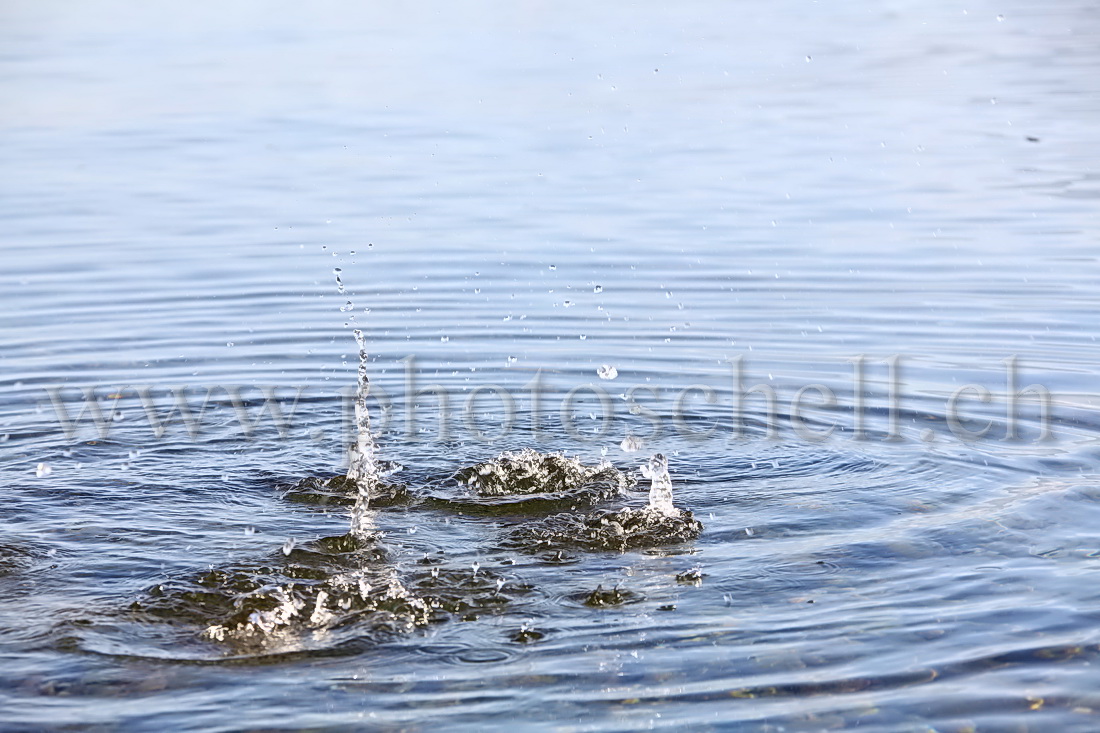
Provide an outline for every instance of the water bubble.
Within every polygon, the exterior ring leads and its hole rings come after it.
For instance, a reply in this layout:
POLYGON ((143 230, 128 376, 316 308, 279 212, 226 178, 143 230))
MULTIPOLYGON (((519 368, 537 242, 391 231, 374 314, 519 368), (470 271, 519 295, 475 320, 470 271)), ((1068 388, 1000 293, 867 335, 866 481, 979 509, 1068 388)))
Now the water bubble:
POLYGON ((41 477, 49 476, 52 472, 52 468, 45 463, 39 463, 36 468, 36 477, 43 478, 41 477))
POLYGON ((289 556, 293 550, 296 544, 296 539, 290 536, 285 542, 282 547, 282 551, 285 556, 289 556))
POLYGON ((600 379, 609 380, 615 379, 618 375, 616 367, 609 365, 601 365, 597 370, 597 374, 600 379))
POLYGON ((629 434, 620 444, 620 448, 625 452, 632 453, 641 450, 644 446, 644 441, 640 438, 629 434))

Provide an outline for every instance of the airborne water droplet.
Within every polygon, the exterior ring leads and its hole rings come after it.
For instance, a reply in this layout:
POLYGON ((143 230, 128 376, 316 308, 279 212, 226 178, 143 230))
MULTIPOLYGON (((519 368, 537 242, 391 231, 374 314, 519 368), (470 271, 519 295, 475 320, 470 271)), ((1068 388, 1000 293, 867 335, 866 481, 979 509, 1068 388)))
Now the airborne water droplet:
POLYGON ((615 379, 618 375, 616 367, 609 365, 601 365, 597 370, 597 374, 600 379, 609 380, 615 379))

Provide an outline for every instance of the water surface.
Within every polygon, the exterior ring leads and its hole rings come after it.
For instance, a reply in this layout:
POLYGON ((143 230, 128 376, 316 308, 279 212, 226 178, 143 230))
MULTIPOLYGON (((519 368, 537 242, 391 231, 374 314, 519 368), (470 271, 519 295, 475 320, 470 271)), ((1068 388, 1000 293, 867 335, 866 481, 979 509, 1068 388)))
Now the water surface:
MULTIPOLYGON (((0 171, 0 442, 0 720, 6 726, 210 730, 315 728, 458 729, 504 723, 533 729, 944 730, 1095 730, 1100 499, 1096 403, 1100 80, 1100 16, 1090 3, 890 3, 877 7, 578 4, 405 8, 255 3, 140 6, 10 2, 0 13, 0 171), (257 574, 307 557, 327 569, 353 560, 300 554, 348 531, 347 505, 295 500, 295 482, 344 471, 358 352, 352 326, 367 334, 376 439, 414 500, 374 508, 383 555, 370 567, 415 585, 430 568, 484 602, 482 610, 402 631, 364 622, 245 649, 202 635, 209 619, 135 612, 157 587, 184 587, 211 572, 257 574), (668 455, 677 501, 705 525, 697 540, 628 549, 528 553, 506 540, 531 514, 465 511, 423 500, 460 470, 525 446, 635 471, 655 451, 668 455), (139 394, 166 413, 175 388, 206 409, 192 434, 178 418, 155 429, 139 394), (791 420, 793 396, 815 383, 836 395, 835 409, 809 408, 803 434, 791 420), (450 394, 452 416, 441 437, 434 395, 406 399, 407 373, 450 394), (1009 409, 1007 360, 1015 365, 1014 390, 1039 383, 1053 396, 1047 421, 1033 392, 1009 409), (775 436, 759 390, 734 411, 735 395, 760 383, 776 392, 775 436), (515 397, 511 429, 494 392, 481 390, 466 422, 463 408, 472 391, 494 385, 515 397), (76 419, 88 388, 101 400, 102 425, 88 412, 66 431, 57 406, 76 419), (283 431, 261 410, 266 388, 284 403, 283 431)), ((610 501, 638 507, 644 490, 610 501)))

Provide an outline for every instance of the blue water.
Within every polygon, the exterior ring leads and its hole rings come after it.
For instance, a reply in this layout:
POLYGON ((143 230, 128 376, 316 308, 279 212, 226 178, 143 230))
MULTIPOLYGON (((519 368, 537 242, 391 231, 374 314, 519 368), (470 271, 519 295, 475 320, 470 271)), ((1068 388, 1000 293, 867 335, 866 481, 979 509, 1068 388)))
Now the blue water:
MULTIPOLYGON (((1096 282, 1100 282, 1100 12, 1089 3, 890 3, 880 6, 678 4, 373 6, 259 3, 127 4, 11 2, 0 11, 0 598, 0 727, 183 730, 379 729, 730 730, 1097 730, 1100 485, 1096 282), (297 502, 286 490, 300 480, 345 471, 358 357, 352 327, 367 334, 375 439, 414 499, 373 510, 384 558, 371 569, 413 583, 429 559, 460 592, 502 608, 383 633, 370 615, 335 630, 299 630, 244 648, 202 635, 220 616, 138 613, 162 588, 191 587, 208 571, 254 580, 325 538, 348 532, 347 506, 297 502), (656 451, 668 455, 676 501, 705 525, 699 539, 630 549, 527 553, 504 540, 532 516, 452 511, 424 502, 456 471, 525 446, 634 471, 656 451), (195 421, 168 420, 175 389, 186 396, 195 421), (596 589, 619 589, 624 603, 585 605, 596 589), (438 421, 440 391, 450 402, 443 435, 438 421), (497 597, 476 578, 505 580, 497 597)), ((644 505, 646 480, 619 503, 644 505)))

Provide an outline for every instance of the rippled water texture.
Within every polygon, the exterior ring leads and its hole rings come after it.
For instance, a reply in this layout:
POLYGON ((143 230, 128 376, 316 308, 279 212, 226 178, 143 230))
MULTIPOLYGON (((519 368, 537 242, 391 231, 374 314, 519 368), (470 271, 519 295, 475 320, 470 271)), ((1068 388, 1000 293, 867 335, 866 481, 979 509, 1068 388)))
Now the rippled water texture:
POLYGON ((1100 500, 1097 399, 1100 172, 1100 14, 1093 3, 677 4, 482 5, 93 2, 4 2, 0 20, 0 727, 167 730, 324 729, 785 730, 1100 730, 1100 500), (357 328, 363 330, 371 441, 356 441, 357 328), (654 454, 666 456, 675 506, 667 511, 664 483, 654 454))

